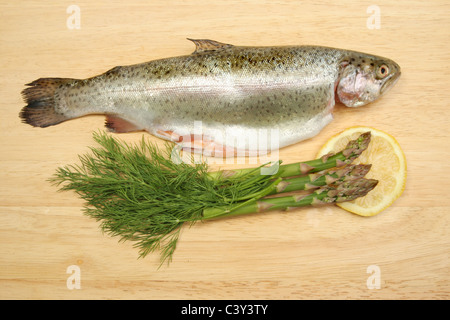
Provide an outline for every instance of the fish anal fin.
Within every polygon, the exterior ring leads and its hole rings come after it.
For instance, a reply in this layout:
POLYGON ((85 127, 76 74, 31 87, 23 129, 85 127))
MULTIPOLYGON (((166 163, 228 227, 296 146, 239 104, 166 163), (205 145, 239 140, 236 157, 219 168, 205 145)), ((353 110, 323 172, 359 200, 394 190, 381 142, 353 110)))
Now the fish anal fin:
POLYGON ((135 124, 116 115, 106 115, 105 127, 109 129, 112 132, 119 133, 123 133, 137 131, 143 130, 144 129, 140 127, 135 124))
POLYGON ((191 41, 196 45, 196 49, 193 53, 193 54, 207 52, 219 50, 227 48, 233 47, 233 45, 219 42, 217 41, 206 39, 196 39, 186 38, 191 41))
POLYGON ((215 141, 212 137, 202 134, 191 134, 193 133, 182 134, 170 130, 160 129, 152 132, 155 135, 166 140, 174 142, 183 150, 188 152, 200 154, 213 157, 223 158, 249 155, 245 150, 239 150, 234 147, 229 147, 221 143, 215 141))

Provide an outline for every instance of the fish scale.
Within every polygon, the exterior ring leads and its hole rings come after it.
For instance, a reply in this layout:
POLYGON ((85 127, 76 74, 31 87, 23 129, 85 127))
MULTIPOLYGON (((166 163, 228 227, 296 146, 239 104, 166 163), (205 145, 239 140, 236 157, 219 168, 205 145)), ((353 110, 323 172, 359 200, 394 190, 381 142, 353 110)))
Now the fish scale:
POLYGON ((238 46, 202 39, 188 39, 195 43, 197 49, 189 55, 156 60, 129 66, 118 66, 100 75, 86 79, 41 78, 33 82, 22 93, 28 105, 22 109, 20 116, 24 122, 37 127, 44 127, 89 114, 105 114, 107 118, 106 125, 113 132, 124 132, 145 130, 154 135, 178 143, 184 148, 209 155, 234 155, 239 150, 254 155, 260 154, 313 137, 331 122, 334 104, 337 100, 350 107, 364 105, 375 100, 394 84, 400 75, 400 67, 394 61, 381 57, 353 51, 317 46, 256 47, 238 46), (271 140, 270 145, 261 146, 261 142, 271 140))

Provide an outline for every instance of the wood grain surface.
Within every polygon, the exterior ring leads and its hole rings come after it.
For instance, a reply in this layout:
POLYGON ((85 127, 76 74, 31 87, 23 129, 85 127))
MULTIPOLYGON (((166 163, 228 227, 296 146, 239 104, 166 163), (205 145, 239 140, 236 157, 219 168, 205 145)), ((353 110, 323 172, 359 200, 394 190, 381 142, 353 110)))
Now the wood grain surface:
MULTIPOLYGON (((449 109, 450 65, 449 57, 450 5, 448 1, 243 1, 0 1, 0 40, 1 74, 0 97, 1 124, 0 187, 0 299, 343 299, 448 299, 450 295, 449 251, 450 187, 449 109), (280 158, 287 162, 311 159, 327 139, 350 126, 359 125, 371 126, 389 132, 400 142, 408 161, 408 179, 404 193, 391 207, 375 217, 363 218, 334 207, 305 209, 232 218, 202 223, 184 229, 172 263, 158 270, 158 254, 138 259, 137 250, 129 243, 102 234, 97 222, 82 214, 83 203, 74 193, 60 192, 46 181, 59 166, 77 162, 77 157, 93 145, 92 132, 104 128, 103 116, 89 116, 44 129, 36 128, 21 123, 18 115, 24 104, 20 94, 25 84, 41 77, 61 77, 86 78, 103 72, 113 67, 189 53, 195 49, 186 37, 211 39, 238 45, 316 44, 356 50, 386 56, 398 62, 402 68, 402 77, 395 87, 381 100, 361 109, 336 106, 335 120, 314 138, 281 150, 280 158), (80 289, 70 287, 71 265, 80 268, 80 289), (379 28, 370 28, 374 22, 370 5, 376 5, 380 12, 379 28), (76 5, 80 10, 79 29, 76 26, 71 5, 76 5), (378 288, 372 288, 372 276, 380 280, 378 288)), ((121 134, 125 141, 138 141, 143 133, 121 134)))

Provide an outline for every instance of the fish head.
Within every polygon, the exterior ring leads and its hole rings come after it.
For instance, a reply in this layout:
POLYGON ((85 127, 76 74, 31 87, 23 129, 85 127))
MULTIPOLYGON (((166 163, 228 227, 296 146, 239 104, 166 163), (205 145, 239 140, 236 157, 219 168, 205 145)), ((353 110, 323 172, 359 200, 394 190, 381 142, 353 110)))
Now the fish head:
POLYGON ((336 92, 340 102, 349 107, 357 107, 365 105, 377 99, 384 94, 391 88, 392 88, 399 78, 401 73, 400 66, 392 60, 386 58, 360 54, 359 53, 344 59, 341 63, 340 75, 338 81, 336 92))

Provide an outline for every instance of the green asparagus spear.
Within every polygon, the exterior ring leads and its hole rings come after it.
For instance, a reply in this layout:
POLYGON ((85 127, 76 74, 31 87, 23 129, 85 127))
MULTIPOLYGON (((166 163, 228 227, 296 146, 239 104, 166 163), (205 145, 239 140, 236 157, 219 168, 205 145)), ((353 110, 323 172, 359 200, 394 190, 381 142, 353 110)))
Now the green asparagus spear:
MULTIPOLYGON (((239 198, 238 201, 247 200, 253 198, 260 198, 264 196, 277 194, 294 191, 315 189, 325 185, 333 183, 353 180, 361 178, 365 176, 371 168, 371 164, 360 164, 358 165, 349 165, 338 168, 333 168, 310 174, 291 178, 278 178, 266 187, 259 188, 257 192, 247 194, 239 198)), ((257 177, 251 175, 250 178, 257 177)))
POLYGON ((276 185, 274 190, 267 195, 270 195, 285 192, 314 189, 326 185, 334 183, 359 179, 365 176, 371 168, 371 164, 361 164, 359 165, 348 165, 343 167, 324 170, 319 172, 292 178, 285 178, 276 185))
MULTIPOLYGON (((278 169, 278 177, 288 177, 317 172, 335 167, 340 167, 346 164, 350 164, 355 159, 365 150, 366 150, 370 142, 371 136, 370 131, 362 134, 356 139, 349 142, 343 150, 335 154, 327 154, 318 159, 290 164, 280 165, 278 169)), ((243 168, 245 169, 227 170, 217 171, 208 173, 210 177, 215 180, 238 178, 242 175, 247 175, 251 172, 256 174, 260 173, 253 168, 243 168)))
POLYGON ((328 204, 354 200, 355 199, 364 196, 376 186, 379 181, 372 179, 359 178, 361 179, 352 180, 336 184, 326 185, 307 195, 296 195, 281 197, 258 199, 253 199, 241 205, 230 208, 225 207, 219 208, 208 208, 203 211, 203 219, 211 219, 221 217, 226 217, 267 211, 272 210, 286 210, 290 208, 307 206, 311 205, 328 204))

